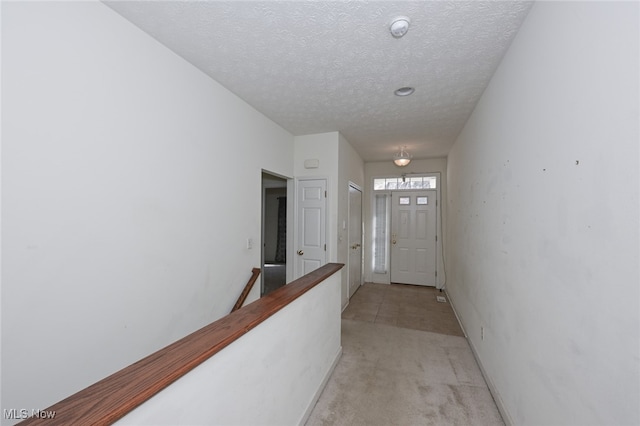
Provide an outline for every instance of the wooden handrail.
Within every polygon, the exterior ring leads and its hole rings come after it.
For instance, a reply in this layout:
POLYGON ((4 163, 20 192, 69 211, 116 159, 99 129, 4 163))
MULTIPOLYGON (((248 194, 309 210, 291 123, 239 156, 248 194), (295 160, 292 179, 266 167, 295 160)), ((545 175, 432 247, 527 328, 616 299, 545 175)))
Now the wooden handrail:
POLYGON ((248 295, 256 281, 261 271, 259 268, 252 268, 252 274, 244 289, 240 295, 238 299, 231 312, 233 312, 241 308, 245 301, 248 295))
POLYGON ((162 349, 86 388, 42 411, 46 413, 55 413, 54 418, 28 418, 19 425, 42 425, 51 426, 75 424, 90 425, 108 425, 118 420, 212 356, 226 347, 287 305, 341 269, 345 265, 331 262, 236 311, 206 326, 162 349))

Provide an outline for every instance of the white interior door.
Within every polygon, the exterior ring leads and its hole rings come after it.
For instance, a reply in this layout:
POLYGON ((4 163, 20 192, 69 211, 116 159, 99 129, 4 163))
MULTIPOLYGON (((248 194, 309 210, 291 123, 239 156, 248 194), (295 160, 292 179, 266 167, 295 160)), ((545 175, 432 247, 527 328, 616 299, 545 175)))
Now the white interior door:
POLYGON ((348 268, 349 298, 354 294, 362 283, 362 193, 358 188, 349 185, 349 225, 348 233, 349 255, 348 260, 349 264, 348 268))
POLYGON ((318 268, 326 263, 326 180, 322 179, 298 180, 297 211, 298 231, 296 253, 296 279, 318 268))
POLYGON ((391 282, 397 283, 432 286, 436 286, 436 224, 436 198, 437 194, 435 190, 426 190, 422 191, 396 191, 392 193, 391 230, 391 282))

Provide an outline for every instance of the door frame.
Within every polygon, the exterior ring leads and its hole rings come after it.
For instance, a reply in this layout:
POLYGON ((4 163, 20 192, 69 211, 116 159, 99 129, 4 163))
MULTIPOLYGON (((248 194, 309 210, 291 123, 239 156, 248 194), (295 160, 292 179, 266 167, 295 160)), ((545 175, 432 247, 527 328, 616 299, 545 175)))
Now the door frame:
POLYGON ((293 178, 283 176, 262 168, 261 173, 261 228, 260 251, 260 263, 261 273, 259 278, 260 282, 260 298, 264 292, 264 279, 265 273, 264 269, 265 261, 265 209, 266 187, 264 183, 264 175, 266 174, 282 180, 286 181, 287 205, 287 217, 286 226, 287 230, 286 249, 286 258, 285 262, 286 268, 286 283, 292 282, 293 273, 292 258, 292 249, 293 245, 292 241, 293 216, 292 212, 294 203, 292 194, 294 185, 292 185, 293 178))
POLYGON ((360 242, 361 246, 360 257, 360 283, 358 287, 362 286, 364 282, 364 220, 363 203, 364 199, 363 190, 360 186, 350 181, 348 185, 348 191, 347 216, 348 220, 346 233, 347 237, 347 297, 349 300, 352 296, 351 291, 351 261, 350 248, 351 240, 350 242, 351 220, 351 188, 352 188, 360 192, 360 231, 360 242))
MULTIPOLYGON (((371 281, 375 283, 386 284, 391 284, 391 234, 390 230, 391 224, 391 211, 392 205, 388 205, 386 221, 388 225, 388 233, 385 261, 387 268, 386 272, 378 273, 374 272, 373 267, 373 253, 375 240, 373 224, 375 221, 375 194, 385 194, 390 195, 393 190, 379 190, 377 191, 373 189, 374 179, 387 178, 397 178, 403 175, 381 173, 370 177, 369 180, 370 189, 367 193, 369 197, 368 207, 370 214, 368 225, 371 236, 366 238, 368 246, 367 259, 372 259, 366 261, 367 270, 366 274, 371 274, 371 281)), ((437 231, 438 242, 436 246, 436 271, 438 275, 436 282, 436 288, 442 288, 446 281, 444 262, 443 238, 443 225, 442 202, 444 189, 441 172, 415 172, 406 174, 417 177, 427 177, 432 176, 437 178, 437 185, 436 189, 438 201, 437 212, 437 231)))

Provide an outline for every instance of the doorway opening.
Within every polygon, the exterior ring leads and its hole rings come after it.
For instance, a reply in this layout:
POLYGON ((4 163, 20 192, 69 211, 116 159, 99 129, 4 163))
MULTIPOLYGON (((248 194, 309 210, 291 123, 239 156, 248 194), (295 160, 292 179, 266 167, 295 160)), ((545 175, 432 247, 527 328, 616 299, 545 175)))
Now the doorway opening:
POLYGON ((288 180, 279 176, 263 171, 262 176, 262 250, 261 257, 262 261, 261 288, 261 296, 266 295, 286 284, 287 272, 287 238, 288 208, 287 195, 288 180))
POLYGON ((442 287, 444 282, 438 276, 438 272, 444 265, 441 250, 442 239, 437 237, 441 234, 440 187, 440 173, 407 173, 397 177, 374 178, 373 197, 373 257, 372 262, 373 282, 386 283, 394 283, 442 287))

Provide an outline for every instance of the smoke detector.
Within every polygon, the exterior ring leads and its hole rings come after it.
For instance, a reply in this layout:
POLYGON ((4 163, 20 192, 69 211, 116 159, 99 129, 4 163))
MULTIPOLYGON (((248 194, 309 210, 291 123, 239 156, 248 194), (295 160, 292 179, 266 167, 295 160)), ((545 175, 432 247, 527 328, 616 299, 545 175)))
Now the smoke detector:
POLYGON ((390 25, 389 30, 391 34, 394 38, 400 38, 404 36, 408 32, 409 28, 410 22, 409 18, 402 16, 393 19, 390 25))

